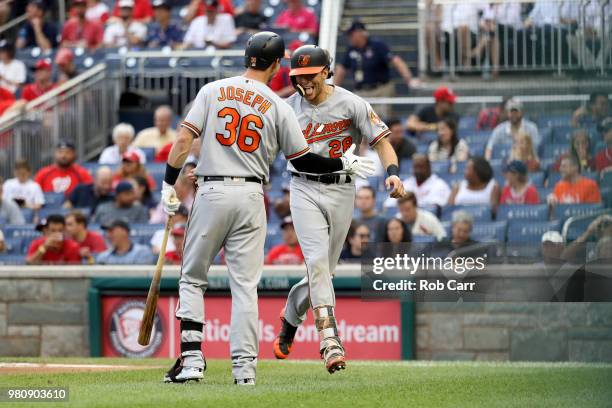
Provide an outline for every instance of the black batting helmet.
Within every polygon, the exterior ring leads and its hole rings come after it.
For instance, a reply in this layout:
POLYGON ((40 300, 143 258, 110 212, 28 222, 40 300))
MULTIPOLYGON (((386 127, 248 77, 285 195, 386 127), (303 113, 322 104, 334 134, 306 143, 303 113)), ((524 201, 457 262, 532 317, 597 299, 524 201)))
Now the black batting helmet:
POLYGON ((283 39, 277 34, 272 32, 264 31, 252 35, 247 42, 245 53, 245 67, 261 70, 265 70, 277 60, 285 57, 285 45, 283 39))
MULTIPOLYGON (((327 50, 315 45, 304 45, 294 51, 291 60, 291 69, 289 74, 290 76, 314 74, 321 72, 324 68, 330 69, 331 61, 331 58, 327 50)), ((331 69, 328 74, 328 78, 332 76, 331 69)))

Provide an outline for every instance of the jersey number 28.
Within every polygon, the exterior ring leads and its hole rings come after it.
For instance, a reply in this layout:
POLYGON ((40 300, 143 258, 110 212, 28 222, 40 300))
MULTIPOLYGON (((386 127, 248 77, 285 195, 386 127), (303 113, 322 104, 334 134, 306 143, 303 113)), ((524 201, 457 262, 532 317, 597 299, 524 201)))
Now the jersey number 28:
POLYGON ((239 149, 244 152, 251 153, 259 147, 261 140, 261 136, 258 130, 263 130, 263 122, 260 116, 252 114, 241 117, 239 113, 235 108, 225 107, 218 112, 218 118, 230 118, 224 127, 228 134, 217 133, 215 138, 223 145, 230 146, 237 142, 239 149))
POLYGON ((337 139, 332 140, 328 145, 330 149, 329 152, 329 158, 340 158, 343 152, 347 151, 353 143, 352 137, 348 136, 341 141, 337 139))

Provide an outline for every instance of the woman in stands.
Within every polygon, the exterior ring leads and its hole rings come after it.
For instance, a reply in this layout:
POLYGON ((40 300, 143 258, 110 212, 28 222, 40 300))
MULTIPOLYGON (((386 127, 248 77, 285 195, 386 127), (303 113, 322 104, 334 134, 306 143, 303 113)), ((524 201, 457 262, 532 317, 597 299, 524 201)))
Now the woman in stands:
POLYGON ((428 150, 428 156, 430 161, 441 161, 450 159, 453 163, 467 160, 469 155, 469 147, 464 139, 459 139, 457 133, 457 122, 451 118, 444 118, 438 124, 438 139, 431 143, 428 150))
POLYGON ((504 170, 504 175, 506 180, 506 184, 501 192, 500 204, 540 204, 540 198, 536 188, 528 179, 528 170, 526 164, 521 161, 515 160, 508 163, 504 170))
POLYGON ((153 195, 147 178, 141 175, 133 176, 134 185, 137 198, 139 202, 150 210, 154 209, 158 204, 153 195))
POLYGON ((508 158, 508 162, 517 161, 521 161, 526 167, 529 172, 539 171, 540 167, 540 162, 534 148, 531 136, 527 133, 521 131, 518 136, 516 143, 513 144, 510 154, 508 158))
POLYGON ((493 169, 487 160, 482 157, 473 157, 468 160, 464 173, 464 179, 453 187, 449 200, 449 205, 490 205, 494 211, 497 206, 499 199, 499 187, 493 177, 493 169))
POLYGON ((403 243, 412 241, 412 234, 410 229, 406 223, 397 218, 391 218, 386 222, 385 229, 385 234, 383 242, 395 244, 403 243))
POLYGON ((559 172, 560 166, 562 159, 568 156, 573 156, 578 161, 581 173, 588 171, 595 171, 595 161, 592 152, 592 146, 588 129, 576 129, 574 132, 570 141, 570 145, 568 151, 564 154, 560 156, 553 166, 553 171, 559 172))
POLYGON ((140 157, 136 153, 132 152, 123 155, 121 167, 118 170, 113 177, 113 189, 121 181, 139 176, 144 177, 147 181, 151 190, 155 192, 156 186, 155 180, 148 174, 146 169, 140 161, 140 157))
POLYGON ((369 244, 371 236, 368 226, 364 224, 358 224, 354 220, 349 229, 345 246, 341 253, 340 258, 340 263, 358 263, 361 259, 365 245, 369 244))

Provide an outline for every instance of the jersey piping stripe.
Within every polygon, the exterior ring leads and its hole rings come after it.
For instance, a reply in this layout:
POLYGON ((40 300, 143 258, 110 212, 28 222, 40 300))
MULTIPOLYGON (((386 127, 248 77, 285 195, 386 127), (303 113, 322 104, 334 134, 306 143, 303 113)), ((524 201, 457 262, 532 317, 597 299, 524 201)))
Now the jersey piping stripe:
POLYGON ((307 143, 310 144, 323 140, 340 135, 341 134, 345 131, 343 130, 341 131, 340 131, 317 137, 309 139, 306 139, 307 143))
POLYGON ((194 133, 196 137, 199 137, 201 133, 198 128, 194 125, 186 121, 181 122, 181 126, 186 128, 194 133))
POLYGON ((299 152, 286 156, 287 161, 288 160, 291 160, 295 158, 299 157, 309 152, 310 151, 310 147, 308 147, 299 152))
POLYGON ((390 134, 390 130, 388 129, 379 134, 373 141, 368 144, 371 146, 373 146, 379 141, 390 134))

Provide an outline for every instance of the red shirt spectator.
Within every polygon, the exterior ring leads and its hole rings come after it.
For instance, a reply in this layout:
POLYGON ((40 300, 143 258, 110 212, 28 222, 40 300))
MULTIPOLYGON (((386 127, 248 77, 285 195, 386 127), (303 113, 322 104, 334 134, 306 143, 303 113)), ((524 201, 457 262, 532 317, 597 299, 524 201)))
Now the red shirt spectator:
POLYGON ((279 70, 272 78, 269 83, 269 87, 274 91, 277 92, 284 88, 292 85, 289 75, 290 68, 285 66, 281 66, 279 70))
POLYGON ((533 184, 529 184, 523 191, 517 192, 512 189, 509 185, 504 186, 501 195, 500 200, 500 204, 540 204, 540 198, 536 188, 533 184))
POLYGON ((160 148, 160 149, 157 153, 154 159, 157 162, 167 162, 169 154, 173 144, 173 142, 170 142, 160 148))
POLYGON ((284 243, 277 245, 270 250, 265 260, 265 264, 290 265, 296 265, 304 263, 304 257, 299 245, 291 217, 287 216, 282 221, 281 226, 284 243))
POLYGON ((99 22, 87 20, 81 20, 77 17, 73 17, 66 22, 62 31, 61 38, 62 36, 61 44, 62 46, 71 47, 83 45, 88 48, 97 48, 102 44, 104 31, 104 26, 99 22))
POLYGON ((597 153, 594 159, 594 166, 596 171, 600 172, 607 168, 612 166, 612 146, 608 146, 597 153))
POLYGON ((153 192, 156 188, 156 184, 154 179, 147 172, 145 167, 140 162, 140 156, 134 152, 128 152, 123 155, 121 166, 113 177, 113 188, 115 188, 119 182, 136 176, 141 176, 145 178, 149 185, 149 187, 153 192))
POLYGON ((27 85, 23 89, 21 97, 29 102, 41 96, 45 93, 57 86, 51 81, 52 69, 51 63, 44 59, 39 59, 34 66, 35 73, 34 71, 35 82, 27 85))
POLYGON ((42 168, 37 172, 34 179, 41 187, 44 192, 70 193, 78 184, 89 184, 93 183, 93 179, 89 172, 84 168, 76 164, 76 152, 73 144, 61 141, 57 146, 55 153, 55 163, 42 168))
POLYGON ((13 93, 8 90, 4 88, 0 87, 0 116, 11 106, 13 105, 15 101, 15 97, 13 93))
MULTIPOLYGON (((58 250, 48 248, 42 257, 42 262, 47 263, 81 263, 81 258, 79 254, 79 246, 75 241, 68 239, 64 239, 62 245, 58 250)), ((27 255, 30 256, 34 254, 46 241, 48 237, 40 237, 31 242, 27 255)))
MULTIPOLYGON (((150 0, 135 0, 134 5, 132 17, 135 20, 150 20, 153 16, 153 9, 151 5, 150 0)), ((116 1, 113 9, 112 16, 116 17, 120 17, 119 1, 116 1)))
POLYGON ((79 243, 80 248, 89 248, 92 253, 96 253, 103 252, 106 248, 106 244, 102 235, 93 231, 87 231, 87 235, 83 241, 79 243))
MULTIPOLYGON (((234 8, 231 0, 220 0, 218 1, 219 5, 219 13, 227 13, 233 16, 234 14, 234 8)), ((197 9, 196 16, 200 16, 204 15, 206 10, 206 6, 204 1, 201 1, 197 9)))
MULTIPOLYGON (((108 20, 109 16, 109 9, 107 5, 99 0, 87 0, 87 6, 85 15, 88 21, 94 21, 104 23, 108 20)), ((75 7, 72 7, 69 12, 69 16, 73 17, 77 15, 77 11, 75 7)))
POLYGON ((275 22, 275 26, 288 29, 291 31, 304 31, 316 35, 318 31, 318 25, 317 18, 313 11, 305 7, 301 4, 301 0, 288 0, 288 9, 279 14, 275 22))

